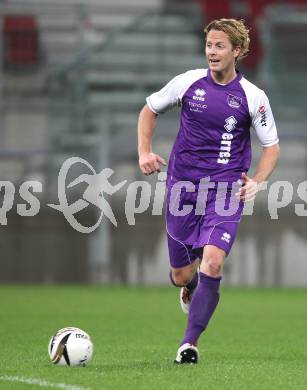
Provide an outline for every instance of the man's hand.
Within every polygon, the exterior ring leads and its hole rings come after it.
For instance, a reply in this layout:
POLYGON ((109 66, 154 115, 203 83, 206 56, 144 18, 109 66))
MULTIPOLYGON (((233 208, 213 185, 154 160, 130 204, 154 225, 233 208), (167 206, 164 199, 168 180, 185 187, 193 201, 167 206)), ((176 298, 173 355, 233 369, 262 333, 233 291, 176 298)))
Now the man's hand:
POLYGON ((141 170, 145 175, 149 175, 155 172, 160 172, 160 165, 166 165, 166 161, 161 157, 151 152, 152 153, 148 153, 140 155, 139 161, 139 165, 141 170))
POLYGON ((242 201, 246 202, 254 200, 258 191, 259 191, 259 184, 255 181, 247 176, 246 173, 242 173, 242 178, 243 182, 242 186, 236 194, 237 197, 242 201))

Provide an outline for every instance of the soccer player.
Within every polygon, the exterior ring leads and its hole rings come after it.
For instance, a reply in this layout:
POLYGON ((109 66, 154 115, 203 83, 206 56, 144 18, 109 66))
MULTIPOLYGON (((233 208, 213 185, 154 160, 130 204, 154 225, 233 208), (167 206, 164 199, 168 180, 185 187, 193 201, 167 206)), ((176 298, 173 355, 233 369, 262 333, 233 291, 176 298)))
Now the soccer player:
POLYGON ((160 171, 161 165, 166 165, 165 160, 157 154, 153 153, 151 146, 157 116, 177 106, 181 108, 180 128, 172 150, 168 166, 167 179, 167 235, 171 268, 170 279, 175 286, 181 287, 180 298, 183 311, 188 314, 187 327, 176 356, 175 363, 197 363, 199 356, 197 345, 198 339, 207 326, 219 301, 219 290, 224 261, 233 244, 245 201, 254 200, 261 183, 267 179, 272 172, 279 158, 278 136, 273 116, 267 96, 263 91, 243 77, 236 67, 238 61, 247 55, 249 47, 249 31, 242 20, 230 19, 221 19, 210 22, 205 29, 205 52, 209 69, 190 70, 173 78, 165 87, 147 97, 145 105, 139 115, 138 130, 139 167, 146 176, 160 171), (250 129, 256 133, 262 145, 262 154, 253 178, 247 176, 251 161, 250 129), (231 214, 218 212, 222 198, 218 190, 221 183, 227 182, 225 206, 233 204, 233 199, 237 199, 237 205, 231 214), (200 213, 198 202, 200 198, 206 206, 200 213), (193 211, 188 213, 184 212, 188 206, 193 211), (233 192, 234 184, 238 186, 237 191, 233 192))

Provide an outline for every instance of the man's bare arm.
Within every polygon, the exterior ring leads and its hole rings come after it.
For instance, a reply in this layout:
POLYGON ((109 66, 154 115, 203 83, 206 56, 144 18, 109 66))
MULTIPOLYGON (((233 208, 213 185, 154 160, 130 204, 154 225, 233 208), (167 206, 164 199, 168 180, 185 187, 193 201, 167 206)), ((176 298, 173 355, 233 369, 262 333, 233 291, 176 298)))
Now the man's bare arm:
POLYGON ((139 165, 141 170, 144 174, 149 175, 155 172, 160 172, 160 164, 167 165, 164 159, 158 155, 154 154, 152 151, 152 141, 154 132, 156 125, 156 121, 157 115, 151 111, 146 104, 141 111, 139 115, 138 124, 138 145, 139 165))
POLYGON ((256 172, 253 178, 253 180, 260 184, 268 179, 271 174, 276 166, 279 159, 280 153, 280 151, 279 144, 278 144, 268 147, 263 147, 263 150, 257 167, 256 172))
POLYGON ((243 185, 237 194, 241 200, 248 201, 252 200, 255 198, 261 184, 268 179, 271 174, 276 166, 280 155, 280 151, 279 144, 268 147, 263 147, 262 153, 257 167, 256 172, 253 178, 249 178, 244 172, 242 175, 243 185))

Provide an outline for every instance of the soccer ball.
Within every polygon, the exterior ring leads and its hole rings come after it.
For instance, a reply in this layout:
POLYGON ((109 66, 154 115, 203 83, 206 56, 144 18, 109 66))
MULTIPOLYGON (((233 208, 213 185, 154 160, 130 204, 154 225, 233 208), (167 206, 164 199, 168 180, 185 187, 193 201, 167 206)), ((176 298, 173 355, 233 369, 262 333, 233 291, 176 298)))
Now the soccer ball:
POLYGON ((67 327, 57 331, 55 335, 51 337, 48 347, 48 352, 51 360, 53 364, 63 366, 67 365, 70 366, 86 366, 90 361, 92 357, 93 351, 93 344, 88 334, 82 330, 78 328, 74 327, 67 327))

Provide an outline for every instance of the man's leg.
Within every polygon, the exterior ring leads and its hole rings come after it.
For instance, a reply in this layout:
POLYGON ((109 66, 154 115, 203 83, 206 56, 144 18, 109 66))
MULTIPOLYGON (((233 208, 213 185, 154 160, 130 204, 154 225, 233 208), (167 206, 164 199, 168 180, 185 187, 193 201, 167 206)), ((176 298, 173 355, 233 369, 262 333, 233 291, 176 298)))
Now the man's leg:
POLYGON ((196 347, 199 337, 206 328, 214 312, 219 301, 219 290, 225 256, 227 252, 213 245, 207 245, 204 249, 203 258, 200 266, 199 281, 198 287, 195 290, 191 301, 187 326, 184 338, 182 341, 175 360, 176 363, 197 363, 198 357, 198 351, 196 347))
POLYGON ((170 260, 171 270, 169 276, 173 285, 177 287, 181 287, 180 292, 180 304, 184 313, 188 313, 192 295, 198 283, 198 274, 197 270, 199 265, 199 254, 192 250, 192 246, 187 245, 175 239, 168 234, 168 243, 170 260))
POLYGON ((192 296, 198 284, 199 280, 199 276, 197 271, 199 264, 199 260, 197 259, 192 263, 185 267, 179 268, 171 268, 170 275, 170 279, 172 283, 175 287, 181 287, 179 296, 179 300, 182 311, 188 315, 192 296))
POLYGON ((178 268, 171 267, 170 275, 170 279, 173 285, 177 287, 187 287, 190 289, 194 289, 197 285, 198 278, 197 273, 197 269, 199 265, 199 260, 197 259, 190 264, 186 266, 178 268))
POLYGON ((221 249, 212 245, 207 245, 204 249, 203 259, 200 266, 199 284, 193 295, 192 301, 191 302, 189 316, 185 336, 181 344, 189 343, 195 345, 196 345, 200 335, 206 328, 214 312, 219 300, 219 289, 223 266, 226 253, 221 249))

